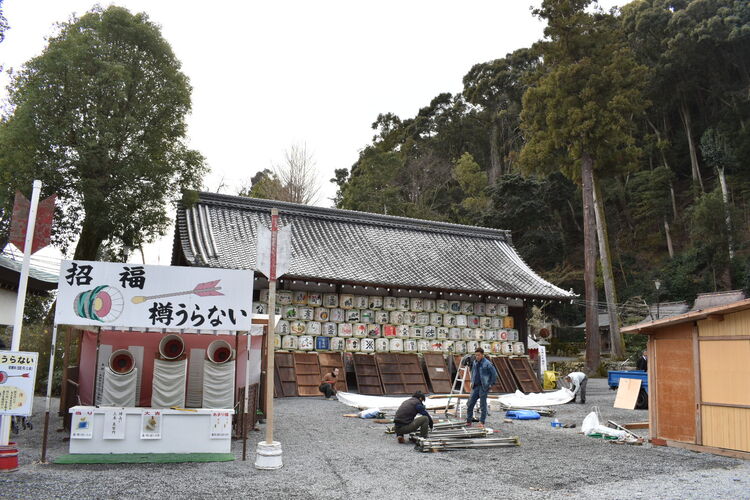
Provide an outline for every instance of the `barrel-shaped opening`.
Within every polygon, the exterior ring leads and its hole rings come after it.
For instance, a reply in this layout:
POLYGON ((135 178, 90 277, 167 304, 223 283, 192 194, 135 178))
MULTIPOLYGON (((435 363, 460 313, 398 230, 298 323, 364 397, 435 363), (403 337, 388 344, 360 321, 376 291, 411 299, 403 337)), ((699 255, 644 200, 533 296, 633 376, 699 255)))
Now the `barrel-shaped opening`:
POLYGON ((234 351, 228 342, 221 340, 216 340, 210 344, 207 350, 207 358, 214 363, 221 364, 231 361, 234 357, 234 351))
POLYGON ((112 353, 109 359, 109 368, 115 373, 124 375, 132 372, 135 367, 135 361, 131 352, 125 349, 117 350, 112 353))
POLYGON ((179 335, 171 334, 162 338, 159 345, 159 353, 163 360, 176 360, 184 353, 185 347, 183 339, 179 335))

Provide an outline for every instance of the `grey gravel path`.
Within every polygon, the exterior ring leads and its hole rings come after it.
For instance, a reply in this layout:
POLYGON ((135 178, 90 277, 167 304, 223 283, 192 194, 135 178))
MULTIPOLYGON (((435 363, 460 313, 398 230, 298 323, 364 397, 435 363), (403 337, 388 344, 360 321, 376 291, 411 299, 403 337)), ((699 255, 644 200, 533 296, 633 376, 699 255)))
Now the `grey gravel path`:
MULTIPOLYGON (((374 498, 460 498, 467 495, 489 498, 679 499, 694 498, 750 499, 750 462, 672 448, 618 445, 577 434, 584 416, 596 404, 604 418, 626 423, 647 420, 647 411, 613 410, 614 393, 606 388, 606 379, 591 379, 587 405, 571 404, 557 407, 560 421, 577 423, 577 429, 553 429, 549 420, 503 423, 501 413, 492 414, 487 423, 505 435, 520 436, 522 447, 421 454, 408 445, 399 445, 393 436, 383 434, 386 426, 366 420, 341 417, 352 410, 337 402, 314 398, 292 398, 276 400, 277 438, 283 445, 284 468, 277 471, 257 471, 253 466, 255 442, 264 438, 264 432, 252 432, 250 462, 241 462, 241 442, 232 444, 237 462, 198 464, 93 465, 40 465, 41 416, 35 416, 35 430, 23 432, 15 438, 22 450, 20 471, 0 475, 0 498, 214 498, 218 497, 367 499, 374 498)), ((63 433, 52 432, 50 457, 68 453, 63 433)), ((37 399, 35 409, 43 409, 43 400, 37 399)))

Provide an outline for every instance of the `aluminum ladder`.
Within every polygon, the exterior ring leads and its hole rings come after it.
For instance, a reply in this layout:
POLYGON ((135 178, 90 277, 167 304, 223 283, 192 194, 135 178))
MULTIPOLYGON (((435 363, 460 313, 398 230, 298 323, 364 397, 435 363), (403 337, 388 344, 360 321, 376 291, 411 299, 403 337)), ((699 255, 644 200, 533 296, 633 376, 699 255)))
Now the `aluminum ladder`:
POLYGON ((446 405, 445 412, 446 418, 447 416, 451 402, 455 399, 456 418, 461 418, 460 405, 460 398, 454 398, 454 396, 464 394, 464 385, 469 372, 469 366, 465 364, 466 358, 462 358, 451 388, 446 405), (456 387, 456 383, 460 383, 458 389, 456 387))

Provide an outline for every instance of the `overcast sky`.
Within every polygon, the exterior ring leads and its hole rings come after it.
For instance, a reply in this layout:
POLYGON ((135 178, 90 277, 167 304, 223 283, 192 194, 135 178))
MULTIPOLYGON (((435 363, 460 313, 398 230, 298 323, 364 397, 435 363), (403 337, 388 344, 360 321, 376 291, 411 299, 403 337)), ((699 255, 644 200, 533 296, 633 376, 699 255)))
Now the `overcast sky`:
MULTIPOLYGON (((203 184, 206 190, 232 194, 255 173, 280 161, 289 145, 305 143, 320 170, 321 192, 317 205, 330 206, 335 186, 328 181, 336 168, 350 167, 373 134, 370 126, 380 112, 392 112, 403 118, 412 116, 440 92, 461 92, 462 78, 475 63, 497 59, 518 48, 527 47, 542 37, 543 23, 531 15, 530 8, 541 1, 519 0, 381 0, 376 2, 328 0, 268 1, 123 0, 114 3, 135 12, 146 12, 162 29, 162 35, 171 45, 193 87, 193 111, 188 120, 190 146, 205 155, 212 171, 203 184)), ((11 28, 0 46, 0 65, 17 68, 43 50, 56 22, 66 21, 72 14, 82 15, 95 4, 89 0, 4 0, 4 14, 11 28)), ((171 235, 146 249, 146 263, 168 264, 171 257, 171 235)), ((6 100, 7 75, 0 76, 0 98, 6 100)), ((599 3, 606 8, 625 1, 605 0, 599 3)))

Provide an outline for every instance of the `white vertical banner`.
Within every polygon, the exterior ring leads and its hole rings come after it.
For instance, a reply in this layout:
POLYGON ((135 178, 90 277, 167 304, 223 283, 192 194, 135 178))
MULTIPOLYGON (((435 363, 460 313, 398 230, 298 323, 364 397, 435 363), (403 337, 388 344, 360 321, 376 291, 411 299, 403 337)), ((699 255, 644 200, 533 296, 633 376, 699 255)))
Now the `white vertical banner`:
MULTIPOLYGON (((257 242, 256 240, 256 269, 270 279, 271 251, 271 230, 259 221, 256 227, 257 242)), ((276 267, 276 279, 288 272, 291 258, 291 225, 287 225, 279 228, 277 232, 276 267)))
POLYGON ((547 371, 546 347, 546 346, 541 345, 540 344, 538 348, 540 371, 543 378, 543 376, 545 371, 547 371))
POLYGON ((109 409, 105 411, 104 417, 103 440, 121 440, 125 438, 125 412, 123 408, 116 409, 109 409))

